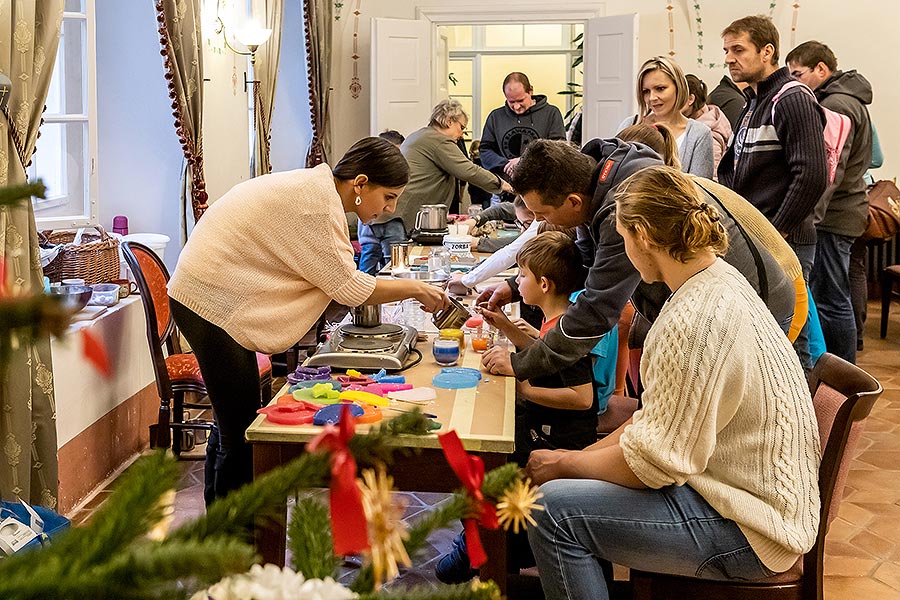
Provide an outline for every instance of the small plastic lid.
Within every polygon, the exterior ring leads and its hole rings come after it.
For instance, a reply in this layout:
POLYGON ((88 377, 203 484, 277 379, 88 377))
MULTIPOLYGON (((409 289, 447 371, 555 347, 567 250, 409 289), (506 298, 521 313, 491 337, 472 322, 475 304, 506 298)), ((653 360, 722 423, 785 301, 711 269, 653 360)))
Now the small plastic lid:
POLYGON ((471 243, 473 238, 472 236, 468 235, 458 235, 448 234, 443 237, 442 240, 443 243, 471 243))

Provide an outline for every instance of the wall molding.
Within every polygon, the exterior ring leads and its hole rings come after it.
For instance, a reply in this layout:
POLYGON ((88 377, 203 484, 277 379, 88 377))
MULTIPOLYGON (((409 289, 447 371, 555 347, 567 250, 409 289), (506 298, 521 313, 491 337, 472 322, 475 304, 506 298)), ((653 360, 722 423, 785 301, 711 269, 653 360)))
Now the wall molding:
MULTIPOLYGON (((512 20, 509 7, 481 4, 462 4, 443 6, 420 6, 416 8, 416 18, 427 20, 436 24, 446 23, 463 24, 503 23, 512 20)), ((543 22, 566 23, 581 22, 591 18, 606 16, 606 2, 568 2, 564 8, 554 3, 518 6, 515 10, 515 23, 543 22)))

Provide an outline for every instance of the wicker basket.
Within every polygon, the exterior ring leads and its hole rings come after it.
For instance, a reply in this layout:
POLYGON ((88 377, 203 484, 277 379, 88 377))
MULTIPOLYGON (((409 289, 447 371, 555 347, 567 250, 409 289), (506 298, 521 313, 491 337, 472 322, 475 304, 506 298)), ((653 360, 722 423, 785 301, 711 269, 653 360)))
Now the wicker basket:
POLYGON ((84 279, 87 285, 112 281, 120 277, 119 240, 109 235, 100 225, 94 227, 100 235, 84 233, 79 244, 73 244, 77 231, 58 231, 42 232, 42 236, 49 244, 65 244, 64 249, 42 270, 51 282, 58 282, 63 279, 74 278, 84 279))

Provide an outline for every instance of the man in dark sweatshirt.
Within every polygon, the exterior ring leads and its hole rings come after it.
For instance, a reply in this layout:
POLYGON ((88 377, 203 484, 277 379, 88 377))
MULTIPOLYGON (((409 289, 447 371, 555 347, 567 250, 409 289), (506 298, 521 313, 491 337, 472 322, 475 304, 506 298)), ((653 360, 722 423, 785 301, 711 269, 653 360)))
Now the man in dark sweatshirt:
POLYGON ((820 105, 850 118, 852 126, 841 156, 834 182, 819 201, 815 214, 817 239, 815 260, 810 279, 810 288, 817 307, 828 351, 855 363, 856 351, 856 324, 851 298, 849 271, 851 245, 867 229, 868 207, 864 175, 871 162, 872 152, 871 124, 866 105, 871 104, 873 95, 870 83, 855 71, 844 72, 837 70, 837 59, 828 46, 816 41, 808 41, 793 49, 785 59, 792 76, 814 90, 820 105))
MULTIPOLYGON (((629 297, 641 315, 652 323, 671 292, 663 283, 645 284, 625 253, 623 237, 615 230, 614 189, 630 175, 644 168, 663 164, 658 155, 646 146, 613 139, 593 139, 580 151, 565 142, 541 140, 530 144, 513 176, 513 185, 539 220, 565 227, 578 227, 578 244, 585 264, 589 269, 584 291, 546 335, 527 348, 515 353, 491 351, 483 364, 493 373, 512 375, 521 380, 556 372, 588 354, 604 334, 616 325, 629 297)), ((741 271, 767 304, 776 319, 786 329, 793 315, 795 292, 793 284, 768 250, 747 230, 739 226, 709 189, 702 188, 704 180, 698 177, 706 202, 716 208, 729 235, 729 246, 725 260, 741 271)), ((518 299, 513 279, 481 293, 477 302, 487 301, 491 308, 518 299)))
MULTIPOLYGON (((749 83, 745 93, 748 98, 730 145, 719 163, 718 172, 719 182, 740 194, 762 212, 786 239, 799 258, 807 285, 815 258, 816 232, 814 222, 815 206, 825 191, 828 179, 823 132, 826 118, 815 98, 800 86, 781 91, 792 79, 787 68, 778 68, 779 34, 771 19, 763 16, 749 16, 732 22, 722 33, 726 61, 733 81, 749 83), (773 99, 781 94, 776 106, 773 99)), ((804 370, 812 369, 808 348, 808 325, 795 342, 804 370)))
POLYGON ((511 178, 513 170, 528 144, 538 139, 565 140, 565 129, 561 113, 557 107, 548 104, 546 95, 533 95, 533 88, 527 76, 520 72, 512 72, 503 81, 503 92, 506 99, 504 106, 493 110, 486 119, 482 133, 480 148, 480 155, 482 166, 507 180, 511 178))
POLYGON ((733 131, 736 131, 740 123, 739 119, 746 103, 746 97, 741 88, 731 80, 729 76, 724 75, 717 86, 709 95, 707 99, 707 103, 719 107, 731 124, 733 131))

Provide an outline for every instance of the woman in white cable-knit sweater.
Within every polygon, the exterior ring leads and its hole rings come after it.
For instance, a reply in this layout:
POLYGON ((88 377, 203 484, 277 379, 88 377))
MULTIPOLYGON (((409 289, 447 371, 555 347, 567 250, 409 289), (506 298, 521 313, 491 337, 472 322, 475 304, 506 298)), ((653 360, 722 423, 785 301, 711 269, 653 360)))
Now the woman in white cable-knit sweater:
POLYGON ((673 291, 646 339, 640 370, 645 387, 642 409, 614 433, 581 452, 534 451, 526 470, 541 485, 546 510, 535 514, 538 525, 528 531, 547 598, 608 598, 601 562, 607 561, 647 571, 716 579, 760 579, 788 569, 814 544, 819 516, 817 477, 819 453, 818 431, 808 386, 794 350, 767 308, 741 274, 717 256, 727 249, 726 233, 714 209, 703 202, 693 181, 672 167, 650 167, 631 176, 617 191, 617 229, 625 240, 626 253, 646 282, 664 281, 673 291))
POLYGON ((259 375, 256 352, 272 353, 285 351, 313 327, 332 300, 347 306, 382 303, 413 297, 431 312, 450 304, 445 292, 424 282, 380 279, 356 270, 345 213, 355 212, 362 222, 371 221, 386 211, 391 213, 410 176, 407 162, 394 144, 380 138, 366 138, 353 145, 333 169, 327 165, 270 174, 242 182, 214 203, 198 222, 182 252, 168 288, 173 317, 194 351, 214 410, 217 426, 207 446, 205 497, 207 504, 252 480, 252 453, 243 436, 259 409, 259 375))

